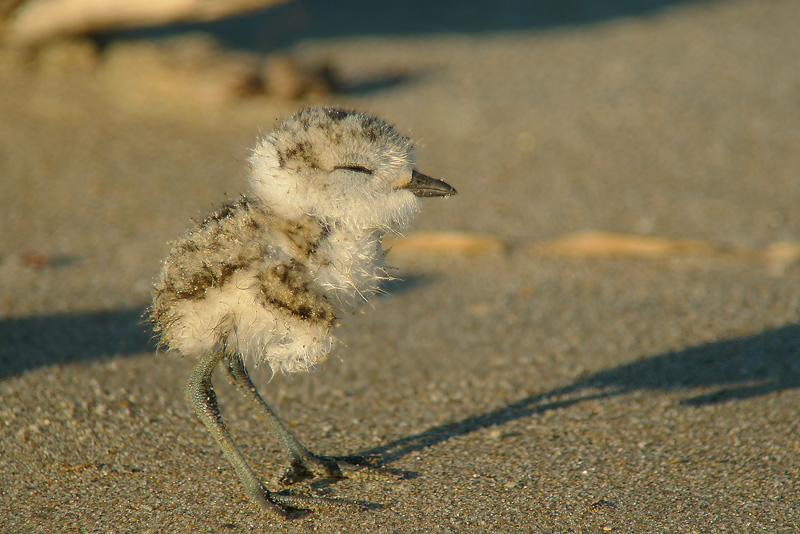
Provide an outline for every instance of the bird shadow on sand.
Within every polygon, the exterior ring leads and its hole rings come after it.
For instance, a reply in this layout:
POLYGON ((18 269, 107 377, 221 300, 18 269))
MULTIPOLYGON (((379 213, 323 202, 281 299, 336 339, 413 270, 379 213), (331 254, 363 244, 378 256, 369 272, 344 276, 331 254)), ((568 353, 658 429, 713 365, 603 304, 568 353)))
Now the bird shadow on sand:
POLYGON ((155 344, 151 339, 151 333, 148 325, 143 323, 144 306, 131 308, 83 313, 60 313, 19 318, 7 318, 0 320, 0 379, 9 377, 37 367, 106 359, 118 355, 131 355, 155 350, 155 344))
POLYGON ((531 395, 491 411, 470 416, 453 422, 435 426, 423 431, 359 453, 366 456, 378 457, 387 464, 410 454, 463 435, 483 429, 501 426, 511 421, 535 416, 551 410, 562 409, 584 401, 611 397, 639 390, 685 391, 688 395, 678 403, 682 406, 693 407, 722 402, 733 402, 778 391, 800 387, 800 324, 791 324, 753 335, 712 342, 641 359, 615 368, 598 372, 562 387, 531 395))

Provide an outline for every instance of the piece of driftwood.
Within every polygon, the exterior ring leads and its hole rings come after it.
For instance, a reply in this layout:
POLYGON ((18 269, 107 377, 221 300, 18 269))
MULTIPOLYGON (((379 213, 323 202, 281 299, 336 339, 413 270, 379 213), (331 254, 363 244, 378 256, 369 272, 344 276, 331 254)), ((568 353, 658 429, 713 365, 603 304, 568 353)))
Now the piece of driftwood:
POLYGON ((155 26, 178 22, 215 20, 284 3, 290 0, 24 0, 18 3, 14 0, 14 7, 5 15, 9 18, 4 25, 5 40, 20 45, 32 45, 59 37, 146 26, 155 26))
POLYGON ((736 261, 759 261, 781 267, 800 261, 800 242, 777 242, 760 249, 737 246, 728 246, 695 239, 685 239, 596 231, 586 231, 557 237, 549 241, 527 242, 513 242, 496 236, 456 232, 421 232, 402 237, 387 237, 382 244, 394 255, 401 254, 421 255, 430 254, 470 255, 524 251, 536 254, 578 258, 595 258, 606 257, 651 259, 668 258, 712 258, 736 261))
POLYGON ((505 240, 494 236, 456 232, 421 232, 398 238, 390 237, 384 240, 384 245, 393 254, 412 254, 427 253, 462 254, 467 255, 489 253, 498 253, 505 252, 509 245, 505 240))

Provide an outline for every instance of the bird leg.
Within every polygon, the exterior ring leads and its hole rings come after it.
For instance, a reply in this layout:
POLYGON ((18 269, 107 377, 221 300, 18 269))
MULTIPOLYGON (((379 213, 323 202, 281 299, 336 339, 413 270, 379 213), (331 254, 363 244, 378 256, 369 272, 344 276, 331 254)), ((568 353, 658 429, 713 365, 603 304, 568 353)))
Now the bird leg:
MULTIPOLYGON (((189 405, 220 446, 225 457, 233 467, 249 498, 271 515, 283 518, 289 517, 294 510, 347 507, 353 504, 347 501, 297 494, 271 493, 266 489, 248 464, 229 432, 221 416, 211 380, 214 369, 223 356, 223 350, 215 350, 203 356, 190 374, 185 389, 187 400, 189 405)), ((291 436, 284 428, 285 435, 291 436)), ((278 425, 282 426, 278 420, 278 425)))
POLYGON ((316 476, 323 478, 334 479, 345 478, 356 473, 363 474, 368 469, 376 474, 398 476, 398 472, 383 467, 373 459, 357 455, 337 457, 331 457, 314 454, 305 447, 285 426, 262 398, 251 380, 240 356, 232 355, 225 358, 226 369, 240 391, 250 399, 251 403, 263 418, 271 432, 277 436, 289 457, 290 468, 280 481, 286 486, 316 476))

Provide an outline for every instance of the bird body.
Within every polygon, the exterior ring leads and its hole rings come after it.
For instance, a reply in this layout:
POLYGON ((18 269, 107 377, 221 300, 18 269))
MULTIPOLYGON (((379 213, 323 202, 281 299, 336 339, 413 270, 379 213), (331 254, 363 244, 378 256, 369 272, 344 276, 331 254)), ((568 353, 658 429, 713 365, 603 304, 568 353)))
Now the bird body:
POLYGON ((419 208, 418 197, 454 195, 455 190, 445 183, 423 175, 414 169, 410 141, 384 122, 370 115, 330 108, 312 108, 301 111, 260 140, 250 159, 249 193, 213 212, 174 244, 155 285, 151 316, 162 344, 182 354, 200 358, 186 388, 191 406, 215 437, 253 499, 269 511, 285 511, 287 497, 279 505, 250 470, 219 417, 210 377, 217 363, 224 360, 229 374, 244 393, 250 395, 286 448, 296 472, 317 471, 342 474, 330 459, 311 454, 290 434, 261 399, 249 379, 243 362, 266 362, 272 369, 287 372, 306 370, 324 359, 334 345, 333 328, 337 319, 376 292, 386 276, 381 238, 387 232, 398 231, 419 208))
POLYGON ((220 344, 240 353, 245 361, 257 363, 266 361, 274 370, 289 372, 307 369, 324 358, 333 345, 332 329, 337 315, 353 300, 352 293, 370 294, 379 275, 381 253, 371 235, 354 244, 351 239, 338 239, 334 244, 326 241, 337 238, 310 217, 288 223, 273 213, 260 201, 243 198, 215 212, 173 246, 156 287, 154 311, 163 344, 183 354, 204 354, 220 344), (361 280, 343 275, 333 265, 346 266, 344 273, 356 271, 362 273, 361 280), (356 250, 359 246, 372 248, 372 254, 356 250), (353 265, 352 256, 360 259, 359 265, 353 265), (360 283, 348 287, 350 280, 360 283))

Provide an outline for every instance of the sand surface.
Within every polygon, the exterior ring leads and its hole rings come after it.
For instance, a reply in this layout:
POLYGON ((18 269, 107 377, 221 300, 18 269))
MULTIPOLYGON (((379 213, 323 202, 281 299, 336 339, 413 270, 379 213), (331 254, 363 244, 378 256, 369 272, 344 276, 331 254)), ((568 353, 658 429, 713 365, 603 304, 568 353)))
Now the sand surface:
MULTIPOLYGON (((499 9, 467 5, 452 17, 365 9, 352 20, 319 7, 291 8, 240 21, 252 43, 273 46, 270 29, 282 28, 284 50, 304 60, 330 62, 348 84, 345 92, 300 103, 261 97, 224 98, 196 83, 159 82, 146 68, 89 56, 79 47, 34 60, 3 51, 0 84, 0 532, 250 532, 791 533, 800 531, 800 264, 791 257, 712 253, 721 250, 765 250, 775 243, 800 241, 800 7, 796 0, 691 2, 604 2, 605 10, 551 13, 505 1, 499 9), (458 187, 459 197, 426 200, 413 231, 452 231, 489 237, 505 245, 470 252, 406 248, 390 255, 401 279, 362 313, 344 318, 338 351, 314 373, 285 377, 255 372, 264 397, 312 450, 328 454, 373 453, 408 476, 398 481, 355 479, 300 489, 373 504, 365 510, 314 514, 285 523, 262 516, 248 501, 216 445, 184 404, 183 381, 193 362, 155 351, 140 316, 149 299, 149 288, 169 245, 197 217, 244 190, 245 159, 258 134, 302 105, 323 101, 377 113, 417 141, 419 169, 458 187), (554 254, 534 245, 585 230, 710 243, 711 254, 677 247, 661 254, 554 254)), ((216 382, 223 411, 245 455, 271 488, 285 465, 279 447, 234 389, 220 375, 216 382)))

